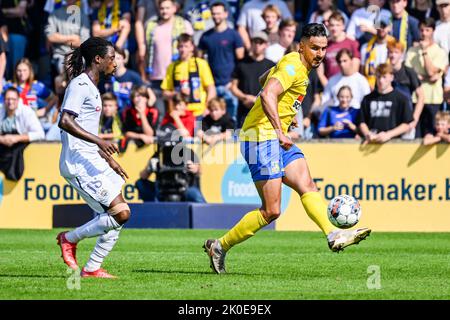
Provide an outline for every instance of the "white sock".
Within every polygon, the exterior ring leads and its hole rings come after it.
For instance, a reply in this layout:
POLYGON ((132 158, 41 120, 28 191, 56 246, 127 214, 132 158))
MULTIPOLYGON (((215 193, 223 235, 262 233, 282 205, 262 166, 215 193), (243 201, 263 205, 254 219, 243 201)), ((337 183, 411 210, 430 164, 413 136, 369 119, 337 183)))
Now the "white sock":
POLYGON ((111 216, 107 213, 102 213, 96 217, 85 224, 79 227, 72 231, 66 233, 65 235, 67 240, 72 243, 77 243, 84 239, 106 234, 111 230, 116 229, 121 227, 119 223, 111 216))
POLYGON ((121 228, 117 229, 110 230, 107 234, 102 235, 98 238, 97 242, 84 269, 89 272, 97 271, 101 266, 105 257, 107 256, 114 246, 118 239, 121 228))

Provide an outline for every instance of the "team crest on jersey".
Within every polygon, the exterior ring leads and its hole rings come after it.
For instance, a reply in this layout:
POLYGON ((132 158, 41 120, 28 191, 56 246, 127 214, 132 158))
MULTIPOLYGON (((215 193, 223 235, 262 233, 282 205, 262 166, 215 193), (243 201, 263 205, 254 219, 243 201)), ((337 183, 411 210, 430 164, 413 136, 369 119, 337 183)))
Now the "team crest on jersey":
POLYGON ((102 109, 101 108, 100 106, 97 106, 95 110, 98 112, 102 109))
POLYGON ((278 161, 276 161, 271 163, 271 174, 276 174, 280 172, 280 166, 278 161))

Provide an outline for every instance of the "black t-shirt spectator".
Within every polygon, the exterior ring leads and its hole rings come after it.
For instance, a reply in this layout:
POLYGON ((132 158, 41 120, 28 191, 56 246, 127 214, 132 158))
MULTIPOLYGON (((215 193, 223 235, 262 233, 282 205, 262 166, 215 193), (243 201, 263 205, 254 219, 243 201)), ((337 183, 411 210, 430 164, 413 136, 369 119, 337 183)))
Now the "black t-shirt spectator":
POLYGON ((402 66, 398 71, 394 72, 394 78, 393 87, 397 90, 401 92, 407 97, 410 102, 412 107, 412 94, 421 84, 416 72, 412 68, 406 67, 403 63, 402 66))
POLYGON ((361 109, 359 121, 361 123, 366 123, 371 131, 378 132, 391 130, 403 123, 409 123, 413 121, 412 111, 409 107, 407 98, 397 90, 394 90, 386 94, 380 94, 376 90, 364 97, 361 103, 361 109))
POLYGON ((225 132, 228 129, 233 129, 234 127, 234 123, 232 119, 226 114, 216 121, 212 119, 210 115, 207 116, 203 119, 202 124, 202 130, 207 134, 217 134, 225 132))
POLYGON ((323 91, 323 89, 321 85, 317 74, 317 70, 316 69, 312 69, 309 74, 308 79, 309 77, 309 84, 307 88, 306 94, 302 103, 302 109, 304 118, 305 117, 307 117, 311 109, 312 105, 314 101, 314 95, 322 91, 323 91))
MULTIPOLYGON (((3 12, 4 11, 0 10, 0 26, 1 28, 4 24, 5 25, 4 17, 3 12)), ((2 3, 2 1, 0 0, 0 8, 3 8, 2 3)))
POLYGON ((424 21, 426 18, 431 17, 437 21, 439 20, 439 13, 435 6, 433 6, 429 12, 428 8, 426 11, 422 11, 415 8, 411 8, 407 10, 410 15, 414 17, 419 21, 424 21))
POLYGON ((238 79, 239 81, 238 87, 242 92, 246 94, 257 95, 261 89, 258 79, 263 73, 275 65, 271 60, 265 58, 261 61, 257 61, 247 56, 237 64, 232 76, 233 79, 238 79))
MULTIPOLYGON (((17 34, 26 35, 29 30, 25 29, 29 22, 24 18, 20 18, 16 17, 14 18, 10 18, 3 16, 3 22, 8 28, 8 33, 11 34, 17 34)), ((2 0, 1 3, 1 8, 13 8, 17 6, 20 2, 21 1, 13 0, 2 0)))
MULTIPOLYGON (((244 94, 248 94, 256 96, 259 92, 261 90, 261 86, 258 79, 263 73, 275 65, 271 60, 265 58, 259 62, 255 60, 247 56, 238 63, 232 75, 232 79, 239 79, 238 87, 244 94)), ((248 113, 249 109, 243 105, 241 101, 239 101, 238 112, 238 120, 237 127, 239 128, 242 126, 243 120, 248 113)))

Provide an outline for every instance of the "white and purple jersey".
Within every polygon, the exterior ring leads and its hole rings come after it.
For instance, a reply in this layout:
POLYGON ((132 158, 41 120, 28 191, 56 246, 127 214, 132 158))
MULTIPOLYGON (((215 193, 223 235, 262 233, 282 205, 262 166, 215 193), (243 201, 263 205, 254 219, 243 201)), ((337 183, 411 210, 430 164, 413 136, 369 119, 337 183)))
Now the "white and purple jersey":
MULTIPOLYGON (((86 73, 83 73, 71 80, 66 90, 63 102, 61 108, 61 113, 66 112, 76 116, 75 120, 79 126, 88 132, 94 135, 98 135, 100 118, 102 109, 102 105, 100 93, 95 85, 86 73)), ((99 148, 96 144, 85 141, 70 134, 63 130, 61 134, 62 148, 60 160, 60 169, 62 176, 66 177, 75 176, 78 172, 76 166, 85 161, 96 160, 100 157, 98 153, 99 148)))

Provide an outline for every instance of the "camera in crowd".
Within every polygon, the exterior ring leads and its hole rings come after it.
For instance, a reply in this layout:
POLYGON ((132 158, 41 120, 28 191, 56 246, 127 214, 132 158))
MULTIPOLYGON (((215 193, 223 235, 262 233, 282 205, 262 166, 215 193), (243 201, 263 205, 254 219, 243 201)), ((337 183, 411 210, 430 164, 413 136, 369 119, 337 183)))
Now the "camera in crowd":
POLYGON ((176 132, 176 128, 171 125, 167 125, 157 131, 157 157, 153 157, 150 162, 151 167, 150 170, 156 173, 156 179, 158 192, 157 196, 159 201, 168 202, 176 202, 185 201, 185 194, 192 180, 192 173, 189 172, 186 167, 187 162, 191 160, 190 157, 191 152, 182 141, 181 137, 176 132))

